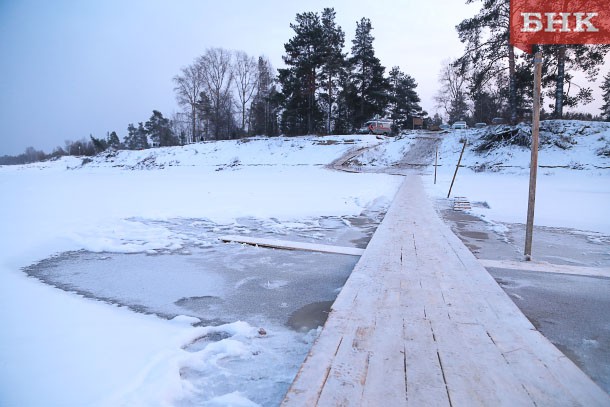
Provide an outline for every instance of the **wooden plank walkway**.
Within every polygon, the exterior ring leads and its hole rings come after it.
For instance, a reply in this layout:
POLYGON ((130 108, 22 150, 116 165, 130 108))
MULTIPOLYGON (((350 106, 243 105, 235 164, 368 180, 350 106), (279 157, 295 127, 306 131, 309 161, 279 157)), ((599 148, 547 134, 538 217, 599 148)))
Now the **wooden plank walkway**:
POLYGON ((398 192, 388 212, 335 302, 325 325, 285 397, 282 406, 566 406, 610 406, 610 397, 576 366, 536 330, 471 253, 440 219, 426 196, 419 176, 409 175, 398 192))

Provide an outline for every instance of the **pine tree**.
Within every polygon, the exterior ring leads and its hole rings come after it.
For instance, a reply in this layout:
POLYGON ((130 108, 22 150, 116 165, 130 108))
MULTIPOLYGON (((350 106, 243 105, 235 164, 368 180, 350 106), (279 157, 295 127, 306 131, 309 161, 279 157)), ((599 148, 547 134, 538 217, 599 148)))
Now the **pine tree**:
MULTIPOLYGON (((516 57, 514 47, 509 44, 510 14, 510 0, 483 0, 481 9, 474 17, 463 20, 456 28, 461 41, 466 44, 465 55, 458 61, 476 71, 480 78, 470 85, 470 95, 476 105, 476 99, 484 90, 485 84, 508 71, 508 80, 506 96, 510 121, 514 122, 528 110, 527 104, 532 97, 522 97, 531 88, 530 84, 521 80, 526 76, 522 69, 532 70, 531 57, 516 57)), ((553 101, 554 117, 562 118, 564 107, 573 107, 591 102, 591 88, 574 86, 572 71, 580 71, 586 73, 589 79, 595 77, 607 53, 610 49, 610 45, 546 45, 541 48, 544 56, 543 79, 543 86, 546 90, 545 95, 553 101), (578 88, 577 93, 569 95, 568 90, 578 88)), ((475 3, 475 0, 466 0, 467 4, 475 3)))
POLYGON ((105 151, 108 147, 106 140, 99 138, 101 139, 96 138, 92 135, 90 135, 90 139, 94 147, 96 153, 99 153, 105 151))
POLYGON ((357 107, 357 91, 354 84, 351 79, 351 71, 345 71, 340 74, 339 81, 339 92, 337 98, 337 107, 335 116, 334 129, 335 134, 348 134, 354 131, 356 127, 353 123, 356 122, 355 118, 357 107))
POLYGON ((573 72, 579 71, 584 73, 589 81, 593 81, 599 73, 599 69, 605 63, 605 57, 610 49, 610 45, 584 45, 547 45, 542 47, 544 57, 543 78, 542 83, 546 90, 545 94, 552 99, 553 117, 562 119, 564 108, 587 104, 593 100, 591 87, 575 85, 573 72), (569 90, 576 88, 576 93, 569 94, 569 90))
POLYGON ((604 104, 601 108, 601 115, 606 121, 610 121, 610 70, 605 77, 601 86, 600 86, 603 92, 602 97, 604 104))
POLYGON ((423 112, 421 106, 419 105, 420 99, 416 91, 417 84, 411 76, 400 71, 399 67, 394 66, 389 74, 389 79, 391 88, 390 93, 390 101, 388 105, 388 112, 394 123, 395 130, 398 131, 413 128, 413 118, 422 116, 423 112))
POLYGON ((294 135, 312 133, 320 127, 322 116, 316 98, 319 70, 323 64, 324 47, 323 40, 323 30, 319 15, 313 12, 304 12, 296 15, 296 23, 290 25, 296 34, 284 46, 286 54, 283 59, 288 68, 279 70, 278 78, 282 88, 282 98, 284 110, 282 116, 282 129, 285 134, 294 135))
POLYGON ((122 146, 119 138, 115 131, 112 131, 108 136, 106 142, 109 148, 116 150, 118 150, 122 148, 122 146))
POLYGON ((326 114, 325 121, 325 131, 328 135, 332 133, 333 114, 334 109, 336 113, 336 104, 340 78, 347 68, 346 59, 346 54, 343 53, 345 35, 340 26, 337 26, 335 22, 335 12, 333 8, 325 8, 321 14, 323 55, 321 71, 319 76, 321 92, 320 99, 324 105, 326 114))
MULTIPOLYGON (((466 44, 465 54, 457 62, 463 66, 476 67, 478 77, 478 83, 471 86, 471 94, 477 95, 483 85, 497 76, 503 74, 507 69, 508 87, 507 85, 508 115, 510 122, 516 122, 520 107, 518 103, 518 96, 521 91, 517 85, 517 60, 513 46, 509 44, 510 14, 510 0, 483 0, 481 10, 471 18, 463 20, 456 28, 461 42, 466 44)), ((467 4, 473 4, 475 0, 466 0, 467 4)))
POLYGON ((384 76, 385 69, 375 55, 373 44, 374 37, 371 35, 372 27, 370 20, 366 18, 362 18, 357 24, 356 32, 351 52, 352 56, 349 60, 352 70, 352 79, 356 93, 356 104, 352 124, 354 128, 360 126, 362 123, 376 115, 382 115, 388 103, 389 82, 384 76))
POLYGON ((141 121, 137 128, 132 124, 128 124, 128 134, 125 138, 124 143, 127 149, 134 150, 140 150, 149 148, 147 137, 147 133, 141 121))
POLYGON ((162 113, 154 109, 150 118, 146 123, 144 128, 147 134, 152 140, 154 145, 161 147, 168 146, 174 146, 179 145, 179 140, 173 133, 169 119, 163 117, 162 113))

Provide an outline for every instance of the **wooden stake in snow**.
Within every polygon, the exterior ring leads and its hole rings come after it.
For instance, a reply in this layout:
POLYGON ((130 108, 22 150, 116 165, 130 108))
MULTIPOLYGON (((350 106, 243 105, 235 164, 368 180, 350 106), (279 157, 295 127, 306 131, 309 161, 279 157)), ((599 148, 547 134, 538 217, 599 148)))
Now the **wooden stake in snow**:
POLYGON ((435 159, 435 163, 434 180, 434 184, 436 184, 437 179, 437 175, 438 157, 438 143, 436 146, 435 159))
POLYGON ((464 144, 462 149, 460 155, 452 181, 450 187, 447 197, 448 198, 450 197, 451 191, 457 174, 462 158, 463 154, 467 144, 467 140, 464 140, 464 144))
POLYGON ((530 174, 529 192, 526 229, 525 246, 524 254, 527 261, 531 261, 533 228, 536 188, 538 160, 539 131, 540 113, 541 74, 542 66, 542 54, 539 50, 535 55, 534 60, 534 85, 533 108, 532 131, 530 174))

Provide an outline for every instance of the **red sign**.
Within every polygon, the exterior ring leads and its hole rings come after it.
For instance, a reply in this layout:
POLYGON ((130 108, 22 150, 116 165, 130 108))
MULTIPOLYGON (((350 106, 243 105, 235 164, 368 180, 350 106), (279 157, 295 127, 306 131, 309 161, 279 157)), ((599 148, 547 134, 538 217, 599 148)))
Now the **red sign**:
POLYGON ((533 44, 610 44, 610 0, 510 0, 510 44, 526 52, 531 53, 533 44))

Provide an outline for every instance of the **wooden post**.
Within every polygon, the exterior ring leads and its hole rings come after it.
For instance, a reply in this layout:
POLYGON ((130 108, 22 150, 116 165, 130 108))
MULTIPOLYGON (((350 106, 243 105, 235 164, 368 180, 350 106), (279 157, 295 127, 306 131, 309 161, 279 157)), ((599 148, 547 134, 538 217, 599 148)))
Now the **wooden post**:
POLYGON ((538 162, 539 130, 540 114, 541 73, 542 69, 542 54, 539 50, 535 55, 534 60, 534 84, 533 107, 532 134, 530 173, 529 192, 525 242, 525 248, 524 253, 526 261, 530 261, 532 252, 532 241, 534 217, 536 186, 538 162))
POLYGON ((464 144, 458 161, 450 187, 447 197, 448 199, 450 196, 450 194, 456 177, 461 161, 463 154, 467 144, 467 140, 464 140, 464 144))
POLYGON ((434 184, 436 184, 437 178, 438 153, 438 144, 436 144, 435 161, 434 179, 434 184))

